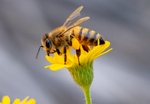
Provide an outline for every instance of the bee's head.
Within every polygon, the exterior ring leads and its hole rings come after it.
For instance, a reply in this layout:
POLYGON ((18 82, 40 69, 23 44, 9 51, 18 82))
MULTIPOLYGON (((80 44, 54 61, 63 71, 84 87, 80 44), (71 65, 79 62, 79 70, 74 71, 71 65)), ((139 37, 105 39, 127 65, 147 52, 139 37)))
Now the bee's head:
POLYGON ((49 56, 50 52, 52 48, 52 43, 48 35, 49 34, 45 34, 42 38, 41 41, 43 48, 47 55, 49 56))
POLYGON ((37 59, 41 46, 49 57, 50 53, 50 52, 52 48, 52 43, 48 35, 49 34, 45 34, 45 36, 44 34, 41 40, 42 45, 40 46, 36 56, 36 60, 37 59))

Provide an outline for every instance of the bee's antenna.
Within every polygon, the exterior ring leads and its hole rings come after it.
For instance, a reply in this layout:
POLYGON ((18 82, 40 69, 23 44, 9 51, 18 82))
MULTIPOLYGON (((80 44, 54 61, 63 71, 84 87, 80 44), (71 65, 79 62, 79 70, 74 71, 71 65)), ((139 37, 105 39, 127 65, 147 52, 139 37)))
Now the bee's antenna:
POLYGON ((40 46, 37 53, 36 58, 37 59, 39 52, 41 47, 44 48, 42 47, 44 46, 40 46))

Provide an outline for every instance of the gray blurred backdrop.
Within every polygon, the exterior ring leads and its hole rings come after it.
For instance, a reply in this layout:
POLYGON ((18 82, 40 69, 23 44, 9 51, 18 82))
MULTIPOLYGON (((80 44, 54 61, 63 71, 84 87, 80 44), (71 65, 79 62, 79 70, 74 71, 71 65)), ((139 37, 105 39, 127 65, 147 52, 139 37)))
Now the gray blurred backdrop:
POLYGON ((98 58, 94 62, 94 79, 91 88, 91 93, 93 104, 150 104, 150 40, 150 0, 0 0, 0 100, 4 95, 8 95, 12 101, 17 98, 23 99, 28 95, 32 98, 36 99, 37 104, 85 104, 84 95, 81 88, 75 84, 70 74, 65 68, 58 71, 52 71, 49 69, 44 69, 44 66, 51 64, 44 58, 46 54, 42 49, 37 60, 35 58, 38 49, 41 44, 40 42, 42 35, 49 32, 57 27, 61 26, 70 14, 78 7, 82 5, 85 6, 81 12, 81 17, 86 16, 91 16, 90 20, 86 21, 82 26, 94 30, 102 35, 107 40, 111 42, 112 51, 98 58))

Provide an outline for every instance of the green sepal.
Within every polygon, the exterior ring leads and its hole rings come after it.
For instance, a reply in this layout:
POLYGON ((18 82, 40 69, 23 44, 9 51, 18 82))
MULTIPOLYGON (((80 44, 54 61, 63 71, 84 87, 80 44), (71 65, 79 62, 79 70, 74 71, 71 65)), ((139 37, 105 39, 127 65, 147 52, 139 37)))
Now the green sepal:
POLYGON ((68 68, 68 69, 72 76, 74 80, 77 84, 83 88, 87 87, 91 87, 90 86, 93 80, 93 60, 92 62, 82 63, 80 64, 82 65, 79 65, 77 64, 72 67, 68 68))

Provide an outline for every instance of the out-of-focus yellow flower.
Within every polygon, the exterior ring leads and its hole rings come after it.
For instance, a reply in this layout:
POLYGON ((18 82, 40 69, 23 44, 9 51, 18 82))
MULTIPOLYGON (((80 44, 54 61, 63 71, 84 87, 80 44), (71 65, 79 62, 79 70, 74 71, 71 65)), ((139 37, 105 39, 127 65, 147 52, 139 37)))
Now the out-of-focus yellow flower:
MULTIPOLYGON (((52 65, 46 66, 45 67, 45 68, 49 68, 54 71, 56 71, 65 67, 68 68, 75 66, 73 65, 78 65, 79 63, 78 64, 78 59, 76 55, 75 54, 71 55, 69 49, 67 52, 67 61, 65 66, 64 61, 64 57, 59 55, 56 53, 54 53, 54 57, 50 56, 51 57, 47 56, 46 55, 46 59, 51 63, 52 63, 52 65)), ((105 44, 96 46, 89 50, 91 51, 88 52, 84 51, 82 47, 81 48, 81 54, 79 58, 81 65, 84 64, 90 63, 91 62, 96 58, 107 53, 108 52, 112 50, 112 48, 108 49, 110 50, 104 51, 110 46, 110 42, 109 41, 105 41, 105 44)))
MULTIPOLYGON (((16 99, 12 104, 35 104, 36 102, 32 97, 31 99, 27 101, 27 100, 29 97, 28 95, 24 100, 20 102, 20 99, 16 99)), ((0 104, 10 104, 10 98, 8 96, 4 96, 2 99, 2 103, 1 101, 0 104)))

